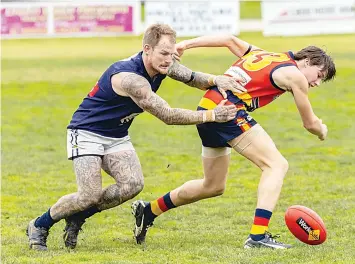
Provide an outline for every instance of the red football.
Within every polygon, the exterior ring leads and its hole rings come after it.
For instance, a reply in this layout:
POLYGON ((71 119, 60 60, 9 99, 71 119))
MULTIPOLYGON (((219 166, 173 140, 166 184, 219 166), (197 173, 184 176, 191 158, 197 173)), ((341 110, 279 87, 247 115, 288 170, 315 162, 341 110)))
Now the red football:
POLYGON ((301 241, 307 244, 312 245, 318 245, 323 243, 326 239, 327 232, 324 223, 318 214, 312 210, 306 207, 299 205, 293 205, 287 209, 285 216, 285 221, 288 228, 293 235, 301 241))

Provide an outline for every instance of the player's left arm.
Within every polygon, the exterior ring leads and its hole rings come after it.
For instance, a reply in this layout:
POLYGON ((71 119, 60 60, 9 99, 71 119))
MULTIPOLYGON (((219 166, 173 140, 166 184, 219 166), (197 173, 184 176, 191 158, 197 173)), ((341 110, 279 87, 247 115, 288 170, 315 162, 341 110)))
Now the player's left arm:
POLYGON ((194 72, 190 69, 174 60, 173 65, 171 65, 167 74, 172 79, 182 82, 192 87, 195 87, 202 90, 205 90, 212 86, 216 85, 224 97, 226 98, 225 90, 230 90, 236 93, 242 93, 246 91, 246 89, 238 83, 243 80, 238 77, 231 77, 220 75, 217 76, 205 73, 199 72, 194 72))
POLYGON ((191 39, 184 40, 176 44, 176 52, 180 58, 186 49, 196 48, 203 47, 225 47, 229 49, 234 55, 240 58, 250 51, 260 48, 250 44, 242 39, 238 38, 233 35, 206 35, 208 36, 203 36, 191 39))
POLYGON ((320 140, 324 140, 326 138, 328 130, 326 125, 315 115, 308 97, 308 93, 309 85, 304 75, 295 67, 284 67, 279 69, 278 69, 273 73, 272 77, 275 82, 279 87, 291 92, 293 94, 294 100, 302 120, 304 128, 308 130, 311 134, 317 135, 320 140))

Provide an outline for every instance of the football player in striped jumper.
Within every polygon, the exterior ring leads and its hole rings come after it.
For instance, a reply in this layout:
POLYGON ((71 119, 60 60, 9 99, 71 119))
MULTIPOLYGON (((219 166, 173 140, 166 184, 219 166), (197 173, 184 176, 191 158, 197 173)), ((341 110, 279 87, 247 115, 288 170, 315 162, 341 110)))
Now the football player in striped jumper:
MULTIPOLYGON (((219 124, 215 123, 198 124, 197 129, 202 142, 202 157, 204 173, 203 178, 189 181, 159 198, 148 203, 140 200, 132 203, 132 211, 136 221, 134 233, 137 243, 143 243, 148 229, 156 217, 173 208, 223 194, 225 188, 230 160, 231 148, 249 160, 261 170, 261 176, 258 188, 255 214, 250 233, 244 244, 244 248, 260 247, 284 249, 292 246, 277 241, 268 231, 268 227, 271 216, 279 197, 285 176, 289 166, 287 161, 279 151, 266 131, 248 114, 272 102, 281 95, 288 93, 292 94, 304 127, 307 131, 316 136, 321 140, 325 140, 327 136, 327 126, 314 114, 308 95, 310 88, 319 86, 323 82, 332 80, 336 73, 335 65, 331 57, 323 50, 314 46, 309 46, 297 52, 270 52, 252 45, 234 36, 204 36, 197 38, 183 41, 177 44, 177 52, 180 57, 186 49, 201 47, 226 47, 239 59, 224 72, 226 76, 237 76, 243 79, 242 83, 247 91, 241 94, 227 91, 227 100, 226 105, 235 105, 238 110, 236 117, 231 121, 219 124)), ((203 96, 198 106, 199 111, 213 110, 224 98, 216 87, 212 87, 203 96)))

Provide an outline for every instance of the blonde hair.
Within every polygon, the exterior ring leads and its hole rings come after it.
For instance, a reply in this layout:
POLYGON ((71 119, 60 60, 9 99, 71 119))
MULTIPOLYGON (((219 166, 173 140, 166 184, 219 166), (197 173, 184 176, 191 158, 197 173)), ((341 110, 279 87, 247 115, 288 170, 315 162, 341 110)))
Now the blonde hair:
POLYGON ((169 26, 170 25, 157 23, 152 25, 148 27, 144 34, 143 39, 143 46, 146 44, 150 45, 153 49, 155 47, 160 40, 162 36, 166 35, 170 37, 172 42, 176 44, 176 32, 169 26))

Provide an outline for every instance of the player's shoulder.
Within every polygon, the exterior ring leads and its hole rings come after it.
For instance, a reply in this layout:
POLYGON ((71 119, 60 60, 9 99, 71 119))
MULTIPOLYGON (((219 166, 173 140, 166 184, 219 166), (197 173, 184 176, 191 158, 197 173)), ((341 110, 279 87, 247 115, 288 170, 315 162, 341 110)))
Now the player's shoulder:
POLYGON ((130 72, 119 72, 111 77, 111 82, 113 90, 118 94, 122 96, 127 96, 133 92, 137 93, 151 90, 151 88, 150 84, 147 79, 140 75, 136 73, 130 72))
POLYGON ((281 67, 274 70, 272 74, 272 78, 276 84, 284 89, 288 90, 292 90, 292 87, 296 86, 299 87, 307 87, 308 85, 307 79, 305 77, 298 68, 294 65, 290 65, 289 67, 281 67))
POLYGON ((122 82, 124 79, 126 82, 129 81, 130 85, 134 86, 138 84, 149 84, 148 80, 143 76, 136 72, 124 71, 123 71, 116 74, 112 75, 111 79, 113 80, 111 81, 117 81, 122 82))
POLYGON ((278 70, 287 80, 291 80, 295 82, 301 82, 305 80, 306 80, 304 75, 299 69, 296 65, 291 65, 288 67, 284 67, 278 68, 278 70))

